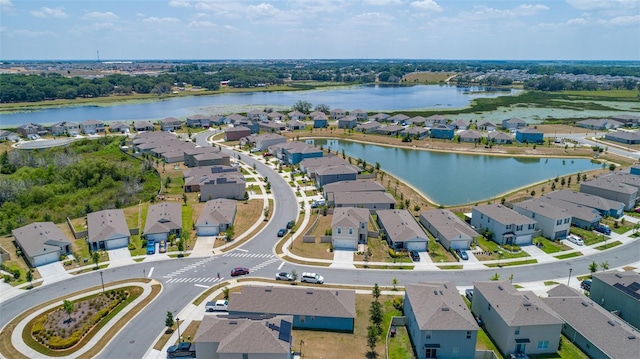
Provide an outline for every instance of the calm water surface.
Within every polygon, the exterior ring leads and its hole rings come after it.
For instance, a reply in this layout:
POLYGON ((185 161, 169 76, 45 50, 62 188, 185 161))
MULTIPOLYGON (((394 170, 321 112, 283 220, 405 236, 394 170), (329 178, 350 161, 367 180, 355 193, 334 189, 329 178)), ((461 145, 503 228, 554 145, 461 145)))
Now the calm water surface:
POLYGON ((348 156, 362 159, 373 165, 379 161, 381 169, 401 179, 415 188, 433 202, 447 206, 478 202, 494 198, 518 188, 559 176, 601 168, 600 163, 586 159, 537 158, 523 157, 510 157, 448 153, 396 148, 338 140, 309 140, 308 142, 339 152, 344 150, 348 156))

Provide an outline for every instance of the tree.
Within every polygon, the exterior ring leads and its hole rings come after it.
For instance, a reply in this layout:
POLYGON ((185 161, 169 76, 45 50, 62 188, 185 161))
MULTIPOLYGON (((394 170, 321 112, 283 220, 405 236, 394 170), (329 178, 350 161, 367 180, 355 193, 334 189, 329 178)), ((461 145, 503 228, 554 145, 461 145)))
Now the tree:
POLYGON ((603 272, 609 269, 609 265, 608 261, 603 261, 605 262, 600 263, 600 268, 601 268, 603 272))
POLYGON ((315 106, 314 110, 317 111, 325 113, 329 113, 330 111, 330 106, 325 104, 319 104, 315 106))
POLYGON ((499 281, 500 279, 500 275, 496 272, 491 278, 490 276, 490 280, 495 281, 499 281))
POLYGON ((224 287, 222 290, 223 296, 225 300, 229 300, 229 289, 228 287, 224 287))
POLYGON ((71 315, 75 309, 74 303, 68 300, 64 300, 63 303, 63 309, 69 316, 69 322, 73 321, 72 320, 71 315))
POLYGON ((381 294, 380 288, 379 287, 377 283, 375 283, 372 291, 372 295, 377 303, 381 294))
POLYGON ((395 291, 397 290, 398 280, 395 276, 392 280, 393 290, 395 291))
POLYGON ((375 353, 375 349, 377 344, 378 337, 377 328, 374 326, 369 326, 367 329, 367 345, 370 349, 370 353, 375 353))
POLYGON ((179 252, 183 252, 184 250, 184 241, 185 240, 181 239, 177 241, 178 250, 179 252))
POLYGON ((229 226, 225 232, 225 239, 226 241, 230 241, 233 237, 235 233, 235 229, 234 226, 229 226))
POLYGON ((168 328, 172 328, 174 324, 174 322, 173 315, 171 311, 167 311, 165 322, 165 326, 168 328))
POLYGON ((307 114, 309 113, 313 105, 309 102, 301 100, 299 100, 294 104, 292 108, 294 111, 298 111, 307 114))
POLYGON ((182 196, 184 204, 185 205, 187 204, 187 200, 188 198, 186 194, 187 193, 183 193, 183 198, 182 196))
POLYGON ((596 272, 598 268, 598 264, 594 261, 590 264, 589 265, 589 269, 591 273, 595 273, 596 272))
POLYGON ((99 262, 100 256, 98 252, 99 251, 93 251, 91 255, 92 256, 92 260, 95 265, 95 268, 98 268, 98 264, 99 262))
POLYGON ((30 284, 31 289, 33 286, 32 282, 33 278, 33 272, 30 270, 29 269, 26 273, 26 279, 30 284))
POLYGON ((377 332, 379 333, 381 329, 380 326, 381 325, 383 320, 383 316, 382 305, 378 302, 376 301, 372 301, 371 304, 369 311, 370 317, 370 321, 378 330, 377 332))

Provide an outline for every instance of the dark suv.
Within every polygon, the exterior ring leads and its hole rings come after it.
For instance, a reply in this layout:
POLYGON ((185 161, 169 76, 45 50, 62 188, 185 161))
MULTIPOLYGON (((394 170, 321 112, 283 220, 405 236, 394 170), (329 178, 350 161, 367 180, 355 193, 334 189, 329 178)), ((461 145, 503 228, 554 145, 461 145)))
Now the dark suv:
POLYGON ((416 262, 419 261, 420 261, 420 257, 419 252, 415 250, 411 250, 409 253, 412 260, 416 262))

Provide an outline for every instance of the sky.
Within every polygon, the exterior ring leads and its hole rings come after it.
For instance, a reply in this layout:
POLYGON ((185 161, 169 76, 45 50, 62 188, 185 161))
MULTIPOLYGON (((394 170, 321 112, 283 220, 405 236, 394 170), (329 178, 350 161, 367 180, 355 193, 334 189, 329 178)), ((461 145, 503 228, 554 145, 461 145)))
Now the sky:
POLYGON ((379 58, 489 60, 640 60, 640 0, 490 0, 484 1, 450 0, 185 0, 0 0, 0 60, 97 60, 99 51, 99 60, 194 59, 375 59, 379 58))

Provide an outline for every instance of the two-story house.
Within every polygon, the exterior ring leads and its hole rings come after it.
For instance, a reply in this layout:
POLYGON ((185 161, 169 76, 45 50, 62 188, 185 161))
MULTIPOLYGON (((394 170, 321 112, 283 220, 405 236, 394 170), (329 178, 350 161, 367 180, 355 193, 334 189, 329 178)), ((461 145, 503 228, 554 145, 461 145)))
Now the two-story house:
POLYGON ((73 136, 78 135, 79 131, 79 125, 73 122, 63 121, 64 122, 59 122, 51 126, 51 133, 58 136, 65 135, 73 136))
POLYGON ((160 121, 160 126, 162 131, 174 131, 181 128, 182 124, 180 120, 174 117, 168 117, 161 120, 160 121))
POLYGON ((571 223, 571 215, 567 209, 555 206, 538 198, 533 199, 513 204, 513 210, 536 221, 537 223, 537 229, 541 230, 543 236, 548 239, 555 240, 565 239, 569 234, 571 223))
POLYGON ((534 128, 530 128, 526 127, 528 128, 523 128, 516 130, 515 138, 518 142, 523 143, 529 143, 540 144, 544 142, 543 136, 544 136, 543 132, 534 128))
POLYGON ((225 231, 230 227, 233 226, 237 210, 237 204, 235 200, 222 198, 207 201, 195 224, 196 232, 198 236, 215 236, 225 231))
POLYGON ((526 123, 525 121, 518 118, 510 118, 502 121, 502 129, 507 130, 514 130, 514 131, 520 128, 526 127, 526 123))
POLYGON ((370 214, 369 210, 365 208, 344 207, 334 209, 331 226, 332 230, 332 241, 333 247, 339 249, 356 250, 359 244, 366 244, 368 233, 368 229, 367 225, 369 221, 370 214))
POLYGON ((87 120, 80 123, 80 128, 83 134, 97 134, 104 133, 105 131, 105 126, 104 122, 98 120, 90 119, 91 120, 87 120))
POLYGON ((607 310, 616 314, 616 315, 636 328, 640 329, 640 274, 633 271, 610 271, 593 274, 590 292, 590 298, 607 310))
POLYGON ((430 137, 432 138, 449 140, 453 139, 454 135, 455 135, 455 131, 453 127, 445 124, 438 124, 431 128, 430 133, 430 137))
POLYGON ((510 209, 501 204, 492 204, 488 205, 473 206, 471 224, 479 231, 487 230, 492 233, 491 239, 499 244, 515 244, 519 245, 532 243, 532 241, 536 226, 536 221, 510 209))
POLYGON ((346 116, 346 112, 345 110, 340 108, 335 108, 337 109, 331 109, 329 112, 329 118, 333 120, 336 120, 346 116))
POLYGON ((358 120, 356 121, 366 121, 368 117, 368 113, 364 110, 360 109, 354 109, 349 112, 349 115, 354 117, 358 120))

